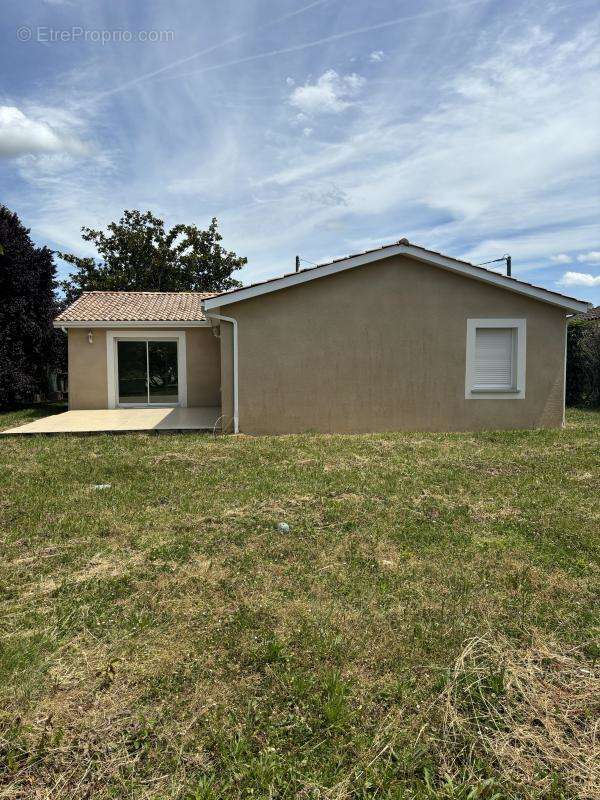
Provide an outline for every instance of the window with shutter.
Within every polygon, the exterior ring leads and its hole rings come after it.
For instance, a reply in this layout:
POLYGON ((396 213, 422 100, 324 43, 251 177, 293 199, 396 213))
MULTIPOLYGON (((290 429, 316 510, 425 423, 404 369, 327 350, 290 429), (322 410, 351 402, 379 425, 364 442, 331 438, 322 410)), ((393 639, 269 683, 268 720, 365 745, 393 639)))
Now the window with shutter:
POLYGON ((466 399, 524 399, 525 392, 526 319, 468 319, 467 323, 466 376, 465 395, 466 399))
POLYGON ((485 390, 507 390, 515 388, 514 363, 514 328, 477 328, 475 336, 475 370, 473 388, 485 390))

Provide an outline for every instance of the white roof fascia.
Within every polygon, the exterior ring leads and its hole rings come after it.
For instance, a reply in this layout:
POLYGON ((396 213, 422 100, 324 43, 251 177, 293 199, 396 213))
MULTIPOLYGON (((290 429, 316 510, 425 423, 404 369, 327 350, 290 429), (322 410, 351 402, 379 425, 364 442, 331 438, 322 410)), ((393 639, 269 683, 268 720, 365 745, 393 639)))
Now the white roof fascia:
POLYGON ((206 320, 190 321, 145 321, 141 320, 131 321, 65 321, 55 320, 53 324, 55 328, 112 328, 167 328, 210 327, 210 322, 206 320))
POLYGON ((304 283, 377 261, 399 255, 405 255, 425 263, 434 265, 455 273, 551 304, 576 312, 587 311, 592 304, 557 294, 545 289, 532 286, 492 271, 484 271, 480 268, 421 248, 408 245, 400 244, 370 252, 353 256, 259 284, 240 289, 218 296, 206 299, 202 302, 206 311, 304 283))

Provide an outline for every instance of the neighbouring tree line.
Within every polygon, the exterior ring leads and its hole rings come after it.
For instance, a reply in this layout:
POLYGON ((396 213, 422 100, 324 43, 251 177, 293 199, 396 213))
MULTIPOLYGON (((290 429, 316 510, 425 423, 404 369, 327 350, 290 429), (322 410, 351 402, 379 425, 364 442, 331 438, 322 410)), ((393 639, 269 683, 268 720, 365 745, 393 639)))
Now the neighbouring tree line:
POLYGON ((246 259, 223 247, 216 217, 204 231, 192 224, 179 224, 167 229, 163 220, 149 211, 125 210, 119 221, 110 223, 105 231, 84 227, 81 232, 84 241, 94 246, 97 257, 83 257, 36 246, 16 213, 0 204, 0 406, 51 399, 56 374, 67 369, 66 340, 65 334, 53 328, 52 321, 61 310, 85 291, 183 291, 218 292, 241 285, 231 274, 246 264, 246 259), (58 280, 54 254, 71 266, 71 274, 64 280, 58 280))
POLYGON ((8 404, 22 399, 26 401, 42 395, 48 383, 50 370, 59 366, 65 357, 59 332, 53 331, 52 320, 59 310, 59 301, 55 294, 56 274, 52 252, 46 247, 35 247, 29 236, 29 232, 21 223, 16 215, 4 207, 0 207, 0 404, 8 404))

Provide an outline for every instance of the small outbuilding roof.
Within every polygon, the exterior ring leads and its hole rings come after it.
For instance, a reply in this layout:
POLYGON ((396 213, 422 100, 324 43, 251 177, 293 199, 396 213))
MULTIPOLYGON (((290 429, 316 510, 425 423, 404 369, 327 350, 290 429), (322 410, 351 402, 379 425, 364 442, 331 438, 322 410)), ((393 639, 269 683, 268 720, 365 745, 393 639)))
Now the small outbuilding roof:
POLYGON ((576 318, 586 320, 600 320, 600 306, 596 306, 589 309, 589 311, 582 313, 576 315, 576 318))
POLYGON ((205 321, 202 304, 204 300, 212 296, 212 293, 190 292, 159 292, 93 291, 85 292, 56 318, 55 322, 57 326, 73 323, 154 322, 186 322, 197 323, 205 321))

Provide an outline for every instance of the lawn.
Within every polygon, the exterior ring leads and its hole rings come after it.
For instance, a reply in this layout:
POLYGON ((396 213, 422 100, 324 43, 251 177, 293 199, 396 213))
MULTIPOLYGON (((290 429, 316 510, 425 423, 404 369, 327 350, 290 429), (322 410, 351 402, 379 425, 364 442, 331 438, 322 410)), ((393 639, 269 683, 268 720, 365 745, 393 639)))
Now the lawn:
POLYGON ((55 414, 64 412, 68 410, 67 403, 41 403, 28 407, 16 406, 8 410, 0 410, 0 430, 4 430, 21 425, 55 414))
MULTIPOLYGON (((527 745, 517 752, 512 728, 500 753, 498 736, 507 734, 510 703, 522 728, 526 687, 517 691, 507 677, 527 665, 543 708, 529 727, 543 737, 548 727, 543 692, 554 691, 552 709, 579 697, 574 731, 557 748, 575 748, 593 723, 599 700, 585 694, 597 679, 600 518, 600 413, 571 411, 566 430, 462 434, 395 434, 362 436, 214 437, 193 434, 6 438, 0 439, 0 798, 135 798, 209 800, 232 798, 457 798, 598 798, 591 761, 588 781, 527 745)), ((0 427, 17 424, 20 417, 8 414, 0 427)))

